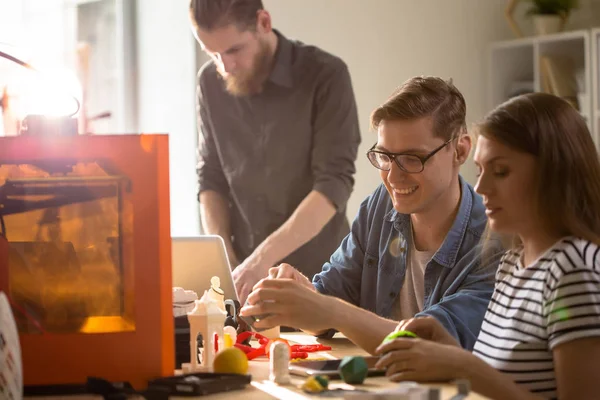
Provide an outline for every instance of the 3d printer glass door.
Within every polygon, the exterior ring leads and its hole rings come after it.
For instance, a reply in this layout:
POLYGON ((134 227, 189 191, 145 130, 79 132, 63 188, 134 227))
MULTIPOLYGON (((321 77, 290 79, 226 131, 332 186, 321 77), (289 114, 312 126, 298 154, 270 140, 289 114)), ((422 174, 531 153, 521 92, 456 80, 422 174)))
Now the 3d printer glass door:
POLYGON ((132 234, 132 212, 126 200, 127 178, 110 175, 96 162, 63 165, 54 161, 52 165, 20 164, 0 164, 0 199, 3 234, 9 246, 0 246, 8 254, 0 254, 2 262, 8 262, 8 293, 20 333, 91 333, 128 331, 135 330, 135 321, 133 317, 133 296, 127 296, 127 288, 133 284, 133 268, 126 258, 131 255, 127 248, 128 239, 132 234))

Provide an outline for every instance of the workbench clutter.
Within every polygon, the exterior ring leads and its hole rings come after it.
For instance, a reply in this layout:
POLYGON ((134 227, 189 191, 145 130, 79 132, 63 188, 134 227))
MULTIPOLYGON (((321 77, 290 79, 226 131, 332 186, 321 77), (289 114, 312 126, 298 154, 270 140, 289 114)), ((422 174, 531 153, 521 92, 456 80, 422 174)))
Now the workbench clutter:
MULTIPOLYGON (((320 367, 312 366, 313 371, 321 367, 322 375, 312 374, 298 387, 306 393, 326 397, 342 397, 346 399, 367 400, 384 400, 388 399, 413 400, 440 400, 440 389, 422 386, 415 382, 404 382, 393 388, 375 392, 371 392, 361 388, 368 376, 381 376, 385 371, 374 368, 378 357, 347 356, 340 360, 327 360, 328 366, 324 365, 320 367), (330 385, 330 379, 342 378, 345 386, 334 384, 330 385), (337 365, 337 371, 332 370, 334 365, 337 365)), ((400 338, 418 338, 412 331, 395 331, 383 338, 382 344, 400 338)))
POLYGON ((288 360, 306 359, 309 353, 314 352, 331 350, 331 347, 323 345, 291 345, 285 340, 278 338, 272 339, 260 333, 246 330, 244 326, 239 326, 237 315, 239 304, 235 301, 225 300, 219 287, 220 283, 218 277, 212 277, 211 282, 211 288, 205 291, 199 300, 194 292, 180 288, 173 288, 173 310, 175 318, 180 318, 185 310, 189 327, 189 363, 181 363, 181 369, 185 372, 216 372, 245 374, 247 370, 247 361, 262 357, 270 358, 271 344, 281 343, 286 346, 288 353, 288 360), (258 342, 258 346, 253 346, 249 343, 252 338, 258 342), (226 311, 226 305, 232 305, 230 312, 226 311))
POLYGON ((440 400, 440 394, 439 389, 422 386, 415 382, 404 382, 399 384, 394 388, 376 392, 371 392, 357 388, 347 389, 339 388, 329 389, 329 378, 322 376, 311 376, 305 381, 301 387, 304 392, 317 396, 324 397, 338 397, 343 396, 344 399, 357 400, 440 400))

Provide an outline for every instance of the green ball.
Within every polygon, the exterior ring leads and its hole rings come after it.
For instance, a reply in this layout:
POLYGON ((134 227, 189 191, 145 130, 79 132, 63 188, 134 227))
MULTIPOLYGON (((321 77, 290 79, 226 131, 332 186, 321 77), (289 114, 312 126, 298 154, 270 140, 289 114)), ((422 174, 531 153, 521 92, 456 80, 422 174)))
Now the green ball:
POLYGON ((344 381, 349 384, 362 384, 367 376, 368 370, 368 366, 366 361, 363 357, 359 356, 345 356, 342 360, 338 369, 340 375, 344 381))
POLYGON ((418 336, 412 332, 403 330, 401 331, 396 331, 389 334, 383 339, 382 344, 384 344, 397 338, 403 337, 406 338, 418 338, 418 336))

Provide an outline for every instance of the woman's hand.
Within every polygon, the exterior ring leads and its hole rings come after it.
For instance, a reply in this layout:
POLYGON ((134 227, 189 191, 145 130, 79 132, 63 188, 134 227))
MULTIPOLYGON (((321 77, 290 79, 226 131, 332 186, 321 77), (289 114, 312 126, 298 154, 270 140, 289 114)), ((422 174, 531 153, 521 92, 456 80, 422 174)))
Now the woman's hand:
POLYGON ((398 325, 395 331, 402 331, 400 330, 409 331, 415 333, 419 338, 443 344, 461 347, 454 337, 445 329, 437 319, 427 316, 429 317, 419 317, 401 321, 398 325))
POLYGON ((376 364, 377 368, 386 369, 386 376, 393 381, 447 381, 460 378, 463 373, 462 366, 473 355, 458 347, 422 339, 406 338, 399 338, 378 346, 375 353, 382 356, 376 364))

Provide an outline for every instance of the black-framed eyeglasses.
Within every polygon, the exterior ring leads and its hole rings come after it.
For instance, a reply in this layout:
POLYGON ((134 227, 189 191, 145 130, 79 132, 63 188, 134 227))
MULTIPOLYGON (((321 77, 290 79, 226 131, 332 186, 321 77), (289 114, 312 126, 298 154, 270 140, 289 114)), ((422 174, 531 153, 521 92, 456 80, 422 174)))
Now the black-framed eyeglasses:
POLYGON ((395 161, 396 165, 402 170, 408 173, 419 173, 423 171, 426 162, 438 152, 456 138, 451 138, 428 154, 424 156, 420 156, 412 154, 402 153, 393 153, 377 150, 375 150, 375 145, 367 152, 367 156, 372 165, 376 168, 385 171, 391 170, 392 165, 392 161, 395 161))

